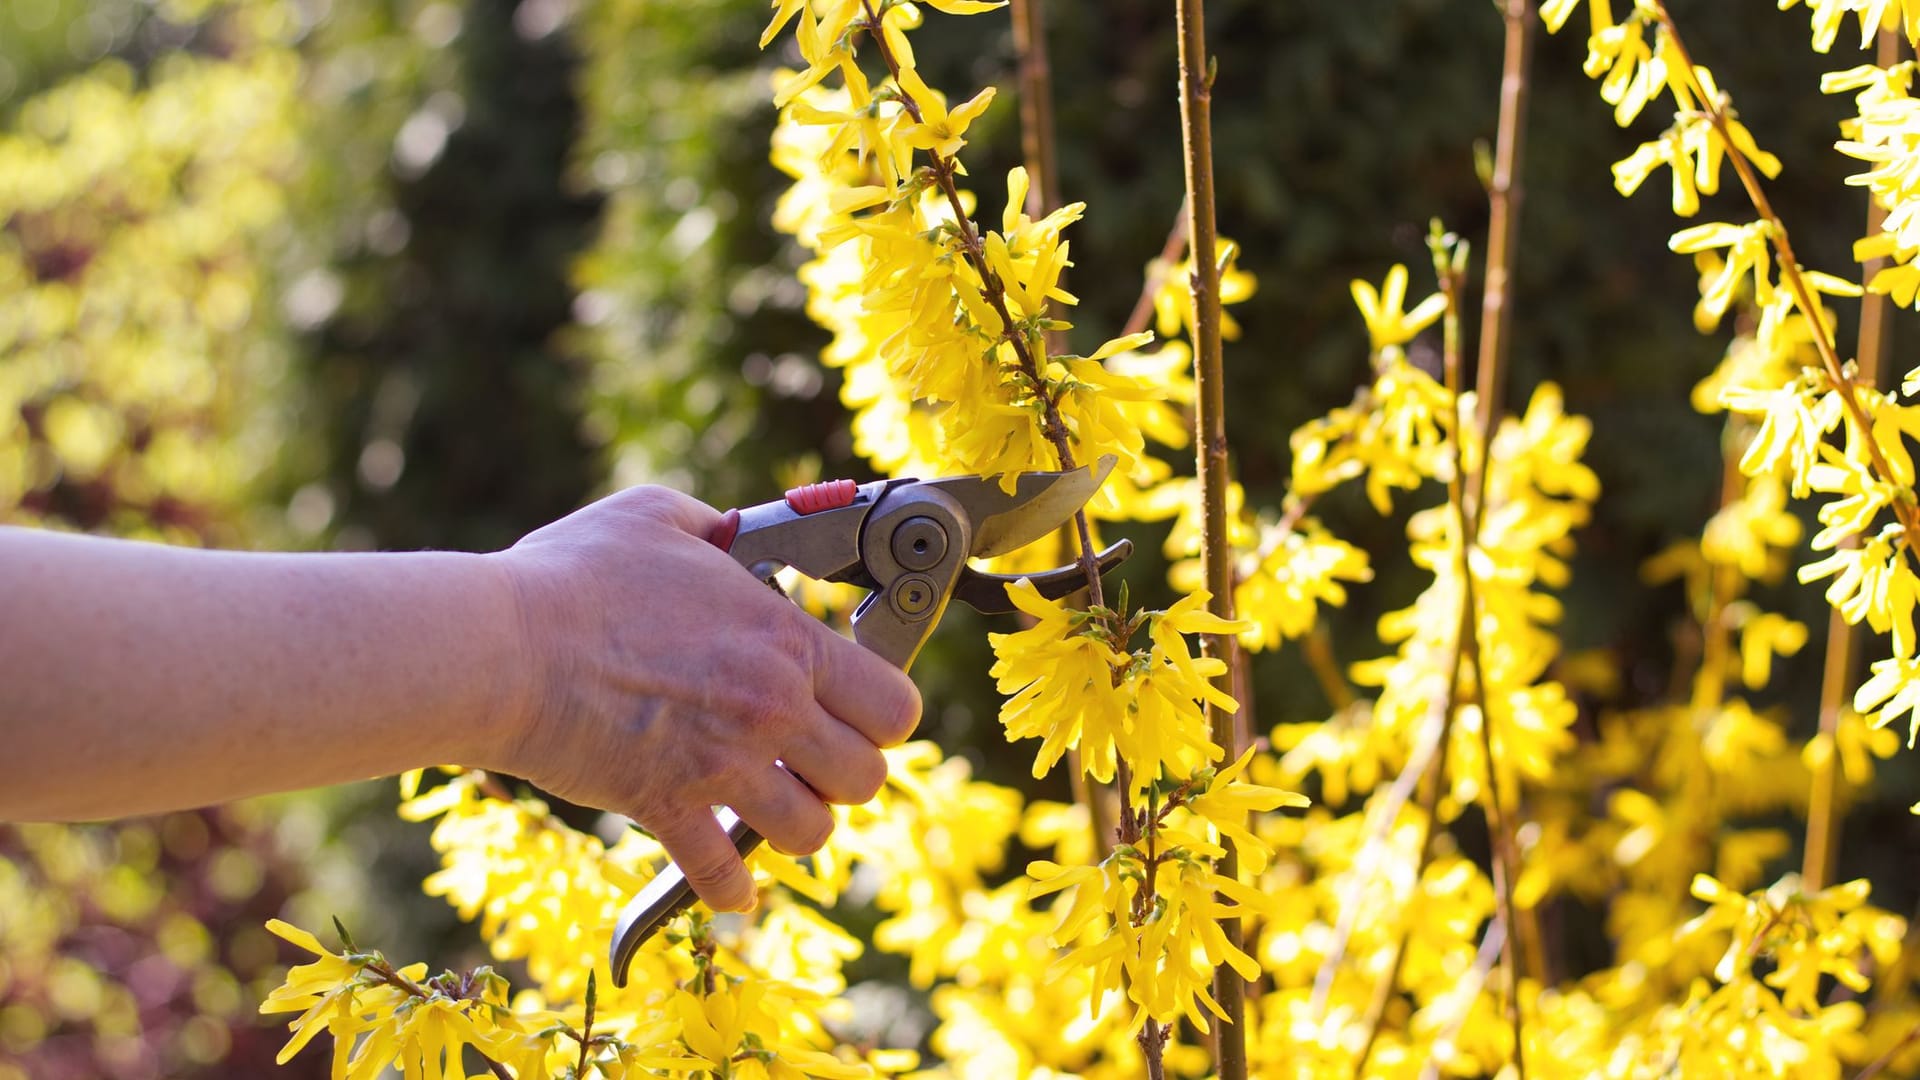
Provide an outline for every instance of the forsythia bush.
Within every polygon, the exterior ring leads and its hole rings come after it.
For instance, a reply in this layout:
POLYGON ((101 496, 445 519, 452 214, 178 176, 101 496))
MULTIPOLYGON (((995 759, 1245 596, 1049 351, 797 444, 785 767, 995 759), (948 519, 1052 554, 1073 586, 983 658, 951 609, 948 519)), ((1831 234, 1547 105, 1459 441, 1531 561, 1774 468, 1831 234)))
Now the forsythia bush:
MULTIPOLYGON (((1237 622, 1207 614, 1194 559, 1205 542, 1195 486, 1166 460, 1189 444, 1190 337, 1201 305, 1247 294, 1254 283, 1227 265, 1220 297, 1197 296, 1186 267, 1162 268, 1155 334, 1122 334, 1085 356, 1056 353, 1077 204, 1037 208, 1025 169, 970 187, 960 156, 995 89, 953 99, 923 82, 913 59, 922 19, 995 12, 978 0, 778 0, 762 46, 791 33, 805 66, 777 78, 773 160, 792 180, 774 219, 807 253, 808 312, 829 331, 858 450, 880 471, 1002 475, 1118 458, 1093 514, 1105 526, 1169 518, 1175 602, 1137 611, 1092 586, 1083 607, 1016 592, 1025 627, 992 636, 1007 739, 1035 749, 1034 771, 1079 770, 1091 795, 1080 804, 1026 803, 923 742, 892 752, 889 786, 871 805, 837 811, 840 829, 810 861, 757 852, 764 903, 751 919, 690 914, 642 950, 628 989, 611 990, 603 959, 615 911, 658 865, 660 850, 638 832, 607 846, 470 771, 407 789, 406 817, 431 820, 443 867, 425 886, 476 920, 496 959, 528 973, 517 993, 492 969, 436 974, 275 922, 274 931, 313 954, 263 1006, 295 1015, 286 1056, 327 1033, 337 1076, 466 1076, 475 1049, 499 1075, 771 1077, 1208 1075, 1220 1040, 1244 1043, 1251 1076, 1839 1076, 1920 1066, 1920 1005, 1913 1000, 1904 919, 1871 906, 1867 882, 1829 883, 1822 867, 1776 877, 1791 815, 1831 830, 1836 807, 1807 794, 1821 782, 1858 790, 1897 740, 1884 726, 1920 710, 1913 555, 1917 372, 1893 395, 1841 354, 1825 297, 1860 297, 1862 285, 1799 265, 1762 183, 1779 171, 1658 0, 1550 0, 1538 13, 1557 32, 1583 9, 1590 24, 1588 69, 1623 127, 1670 99, 1674 124, 1615 166, 1623 195, 1668 168, 1675 213, 1691 218, 1733 172, 1754 218, 1686 227, 1670 243, 1701 269, 1700 329, 1734 325, 1723 362, 1696 390, 1697 407, 1727 416, 1722 505, 1703 533, 1647 563, 1648 582, 1684 581, 1700 643, 1664 704, 1615 711, 1606 665, 1562 653, 1555 629, 1575 538, 1600 490, 1581 458, 1590 432, 1553 385, 1535 387, 1517 415, 1488 422, 1460 379, 1461 299, 1471 249, 1436 226, 1431 242, 1438 291, 1410 306, 1407 268, 1352 286, 1372 347, 1354 399, 1294 433, 1291 495, 1270 513, 1229 492, 1237 622), (1814 740, 1794 746, 1784 717, 1749 702, 1809 631, 1749 595, 1797 563, 1848 622, 1885 634, 1888 652, 1814 740), (1371 578, 1369 557, 1310 516, 1316 499, 1351 481, 1382 514, 1410 499, 1407 556, 1431 581, 1410 605, 1379 620, 1380 655, 1341 669, 1315 634, 1321 615, 1371 578), (1257 650, 1302 639, 1337 711, 1223 747, 1206 720, 1226 661, 1193 652, 1188 635, 1228 633, 1257 650), (927 1059, 861 1024, 842 971, 867 945, 820 913, 845 896, 882 912, 870 946, 900 955, 938 1020, 927 1059), (1612 951, 1598 970, 1574 975, 1544 949, 1539 914, 1550 900, 1597 914, 1612 951), (1212 990, 1221 966, 1253 987, 1237 1025, 1212 990), (1791 499, 1820 498, 1809 559, 1791 499), (1408 348, 1439 325, 1441 371, 1408 348), (1014 842, 1048 857, 1006 868, 1014 842)), ((1839 71, 1825 87, 1858 100, 1840 143, 1886 216, 1858 252, 1890 260, 1864 289, 1909 305, 1920 290, 1920 127, 1909 62, 1839 71)), ((1818 0, 1814 47, 1825 52, 1844 22, 1920 36, 1920 3, 1818 0)), ((1053 549, 1010 559, 1016 569, 1079 554, 1053 549)))

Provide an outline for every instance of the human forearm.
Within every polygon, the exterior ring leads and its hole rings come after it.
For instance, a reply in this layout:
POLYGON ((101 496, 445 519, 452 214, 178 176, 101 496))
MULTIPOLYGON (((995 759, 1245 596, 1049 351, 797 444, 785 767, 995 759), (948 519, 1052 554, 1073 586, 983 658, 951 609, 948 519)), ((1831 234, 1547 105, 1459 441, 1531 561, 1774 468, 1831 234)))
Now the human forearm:
POLYGON ((478 762, 502 742, 529 694, 530 668, 506 572, 487 556, 446 553, 322 556, 211 552, 0 528, 0 818, 90 818, 133 814, 386 774, 443 761, 478 762))
POLYGON ((716 909, 751 906, 755 884, 709 808, 725 803, 783 852, 817 851, 834 824, 823 800, 860 804, 878 792, 887 772, 879 747, 904 741, 918 721, 919 695, 903 672, 800 611, 708 542, 722 515, 694 499, 660 487, 636 487, 599 501, 493 555, 260 555, 197 551, 0 528, 0 819, 118 816, 379 775, 441 762, 507 771, 567 800, 628 815, 651 829, 716 909))

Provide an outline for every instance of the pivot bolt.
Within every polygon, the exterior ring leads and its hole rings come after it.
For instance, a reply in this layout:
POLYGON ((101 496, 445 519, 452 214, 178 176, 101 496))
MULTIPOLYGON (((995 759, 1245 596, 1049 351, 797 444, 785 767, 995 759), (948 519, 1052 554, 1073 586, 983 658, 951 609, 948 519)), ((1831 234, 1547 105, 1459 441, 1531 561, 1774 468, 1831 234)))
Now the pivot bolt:
POLYGON ((903 568, 910 570, 927 570, 938 564, 947 553, 948 543, 946 530, 931 517, 917 516, 904 521, 894 532, 892 542, 892 555, 903 568))

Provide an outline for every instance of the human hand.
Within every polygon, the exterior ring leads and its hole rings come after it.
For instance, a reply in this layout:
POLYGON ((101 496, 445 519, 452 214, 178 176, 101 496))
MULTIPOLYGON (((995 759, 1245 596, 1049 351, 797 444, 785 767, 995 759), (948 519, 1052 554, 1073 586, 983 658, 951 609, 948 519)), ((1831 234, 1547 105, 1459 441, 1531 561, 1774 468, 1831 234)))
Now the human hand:
POLYGON ((720 513, 692 498, 661 487, 638 487, 610 496, 524 538, 496 557, 511 582, 534 675, 531 689, 475 763, 523 777, 568 800, 629 815, 660 839, 703 901, 716 910, 750 910, 756 900, 751 876, 709 808, 728 804, 776 848, 793 855, 816 852, 830 835, 834 821, 822 800, 853 805, 870 800, 885 782, 886 764, 878 748, 903 742, 919 722, 919 692, 903 672, 809 616, 707 542, 720 513))

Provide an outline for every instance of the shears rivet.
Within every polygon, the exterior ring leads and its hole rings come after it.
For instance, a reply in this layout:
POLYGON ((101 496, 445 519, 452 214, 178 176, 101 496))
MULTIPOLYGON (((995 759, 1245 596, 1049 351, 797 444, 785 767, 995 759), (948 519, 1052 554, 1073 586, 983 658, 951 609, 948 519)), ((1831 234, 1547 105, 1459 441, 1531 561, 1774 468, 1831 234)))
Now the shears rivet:
POLYGON ((902 523, 894 532, 891 546, 894 558, 904 568, 910 570, 930 570, 946 556, 948 542, 946 530, 933 518, 917 515, 902 523))
POLYGON ((922 575, 909 575, 896 581, 889 592, 891 603, 900 614, 909 618, 925 615, 933 606, 937 588, 932 580, 922 575))

